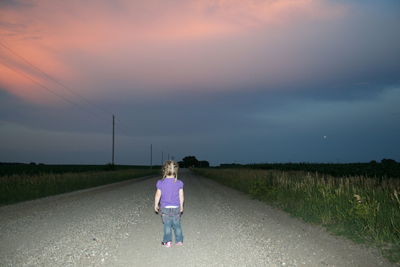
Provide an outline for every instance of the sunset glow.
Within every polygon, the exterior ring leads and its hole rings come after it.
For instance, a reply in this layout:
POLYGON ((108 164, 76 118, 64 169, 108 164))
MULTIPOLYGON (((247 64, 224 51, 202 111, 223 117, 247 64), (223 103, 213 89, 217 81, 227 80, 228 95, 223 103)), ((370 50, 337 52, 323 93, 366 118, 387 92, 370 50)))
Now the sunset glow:
MULTIPOLYGON (((4 44, 42 70, 63 81, 75 85, 85 85, 77 90, 94 95, 103 94, 102 81, 92 81, 99 75, 116 74, 125 81, 127 86, 139 90, 166 91, 158 88, 167 86, 176 90, 190 90, 190 85, 194 83, 199 87, 229 90, 242 69, 227 71, 224 62, 218 62, 218 69, 225 69, 215 77, 215 64, 203 62, 201 54, 213 54, 207 48, 211 45, 222 51, 235 38, 242 39, 261 34, 278 28, 285 34, 292 25, 338 19, 345 14, 346 6, 326 2, 306 0, 296 1, 291 0, 269 1, 188 1, 182 4, 166 3, 162 1, 117 1, 113 4, 107 1, 96 2, 95 8, 90 2, 72 1, 55 2, 42 0, 34 4, 22 4, 16 8, 11 4, 2 7, 0 33, 4 44), (251 36, 246 35, 251 32, 251 36)), ((6 90, 20 97, 35 101, 47 99, 48 92, 44 92, 20 75, 12 74, 2 66, 0 76, 0 81, 6 90)), ((60 88, 44 81, 41 74, 4 48, 0 47, 1 61, 59 92, 60 88)), ((226 61, 222 54, 221 61, 226 61)), ((269 68, 266 62, 265 67, 269 68)))

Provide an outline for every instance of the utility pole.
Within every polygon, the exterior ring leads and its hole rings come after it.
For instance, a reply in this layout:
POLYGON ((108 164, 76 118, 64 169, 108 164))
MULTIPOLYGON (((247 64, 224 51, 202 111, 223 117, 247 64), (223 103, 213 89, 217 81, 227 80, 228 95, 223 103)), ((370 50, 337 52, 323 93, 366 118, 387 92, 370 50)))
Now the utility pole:
POLYGON ((161 167, 163 164, 163 152, 162 150, 161 161, 161 167))
POLYGON ((115 117, 113 114, 112 130, 112 165, 114 165, 114 155, 115 139, 115 117))
POLYGON ((150 167, 152 170, 152 145, 151 143, 150 150, 150 167))

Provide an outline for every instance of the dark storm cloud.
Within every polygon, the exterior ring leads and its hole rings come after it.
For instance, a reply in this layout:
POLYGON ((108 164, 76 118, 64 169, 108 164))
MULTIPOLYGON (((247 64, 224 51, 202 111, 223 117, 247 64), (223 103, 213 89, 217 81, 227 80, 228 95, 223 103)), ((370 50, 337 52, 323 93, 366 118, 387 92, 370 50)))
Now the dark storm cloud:
POLYGON ((65 102, 61 101, 58 102, 59 106, 45 107, 39 106, 15 97, 0 89, 0 110, 1 116, 0 120, 4 122, 13 123, 26 126, 32 129, 40 129, 58 132, 90 132, 103 133, 108 132, 109 125, 111 121, 111 114, 108 118, 102 114, 87 107, 83 104, 65 106, 65 102))
MULTIPOLYGON (((230 95, 204 95, 196 97, 182 96, 140 103, 134 101, 118 107, 118 113, 131 115, 117 116, 118 155, 126 155, 125 162, 137 161, 146 164, 149 143, 153 143, 155 156, 160 157, 161 151, 174 153, 176 157, 193 153, 214 163, 236 161, 240 162, 281 161, 365 161, 387 157, 398 158, 398 150, 394 144, 400 131, 400 120, 394 115, 398 111, 397 104, 400 99, 400 90, 396 88, 389 88, 374 96, 357 100, 344 101, 340 100, 317 100, 305 97, 291 97, 284 94, 268 95, 238 93, 234 96, 230 95)), ((27 127, 26 138, 30 135, 37 136, 38 129, 48 129, 46 133, 40 134, 55 139, 56 145, 54 150, 65 150, 67 155, 73 146, 77 151, 83 139, 86 144, 82 146, 92 150, 101 150, 106 156, 109 149, 111 125, 95 125, 89 118, 83 119, 78 125, 71 122, 68 118, 44 112, 38 113, 26 106, 20 113, 31 112, 31 116, 12 120, 27 127), (57 124, 57 118, 68 125, 57 124)), ((10 105, 20 109, 24 104, 15 102, 10 105)), ((3 119, 3 127, 10 128, 10 124, 4 125, 3 119)), ((33 151, 36 144, 31 144, 33 151)), ((44 140, 38 143, 45 144, 44 140)))

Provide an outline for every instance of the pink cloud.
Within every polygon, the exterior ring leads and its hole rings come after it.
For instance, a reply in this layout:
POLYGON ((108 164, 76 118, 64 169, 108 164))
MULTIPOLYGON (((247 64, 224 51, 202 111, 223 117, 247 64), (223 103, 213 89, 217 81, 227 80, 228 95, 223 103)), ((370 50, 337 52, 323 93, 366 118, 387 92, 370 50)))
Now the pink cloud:
MULTIPOLYGON (((273 31, 276 26, 284 32, 293 25, 306 22, 335 20, 347 12, 344 6, 323 1, 303 0, 276 0, 272 1, 240 0, 196 0, 180 2, 155 0, 139 1, 62 1, 40 0, 35 5, 18 8, 8 7, 0 11, 0 35, 2 40, 16 52, 53 76, 79 89, 80 93, 100 97, 108 92, 110 85, 123 81, 124 86, 113 90, 163 90, 158 88, 166 88, 189 87, 194 84, 209 83, 201 87, 220 88, 228 88, 230 83, 235 83, 235 77, 241 76, 242 70, 226 65, 222 61, 232 61, 237 56, 245 61, 247 50, 236 48, 241 55, 235 55, 236 51, 228 52, 227 43, 238 38, 249 38, 248 33, 254 32, 255 37, 261 29, 264 32, 273 31), (216 62, 215 58, 203 58, 199 53, 209 56, 213 56, 213 47, 217 51, 221 51, 221 62, 216 62)), ((29 100, 45 99, 37 86, 2 67, 0 71, 0 83, 7 90, 29 100)), ((37 79, 55 90, 63 91, 42 77, 39 73, 16 58, 0 47, 1 59, 7 63, 37 79)))

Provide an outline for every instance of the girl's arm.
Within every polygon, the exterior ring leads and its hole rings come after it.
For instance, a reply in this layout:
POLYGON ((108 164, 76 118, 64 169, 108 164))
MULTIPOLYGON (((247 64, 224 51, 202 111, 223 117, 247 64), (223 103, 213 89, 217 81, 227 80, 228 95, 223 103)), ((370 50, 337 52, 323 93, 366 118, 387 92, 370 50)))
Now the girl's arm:
POLYGON ((180 207, 180 212, 182 213, 184 209, 183 207, 184 203, 184 193, 183 189, 179 189, 179 193, 180 207))
POLYGON ((158 188, 155 194, 154 208, 155 212, 159 213, 157 212, 159 212, 159 203, 161 196, 161 190, 159 189, 158 188))

